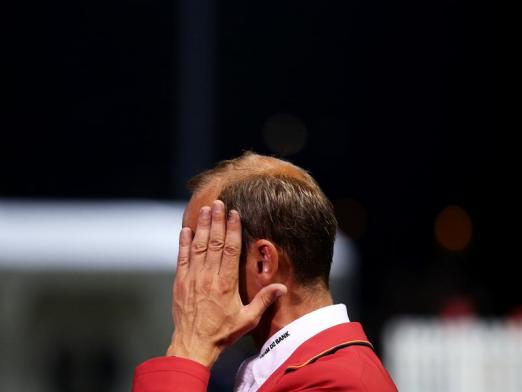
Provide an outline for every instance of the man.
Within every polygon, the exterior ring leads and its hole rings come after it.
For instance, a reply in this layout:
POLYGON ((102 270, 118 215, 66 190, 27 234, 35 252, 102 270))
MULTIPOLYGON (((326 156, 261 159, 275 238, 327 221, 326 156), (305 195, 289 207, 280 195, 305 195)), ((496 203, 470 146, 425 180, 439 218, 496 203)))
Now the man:
POLYGON ((381 392, 396 391, 396 387, 374 352, 359 323, 350 322, 344 305, 333 305, 328 283, 336 229, 336 222, 331 204, 309 173, 285 161, 246 152, 238 158, 220 163, 214 168, 202 173, 189 182, 193 195, 185 211, 180 238, 177 271, 173 289, 173 303, 172 312, 175 329, 165 357, 149 360, 136 369, 132 392, 206 391, 211 368, 222 351, 250 331, 260 353, 245 361, 239 369, 236 379, 236 391, 352 391, 381 392))

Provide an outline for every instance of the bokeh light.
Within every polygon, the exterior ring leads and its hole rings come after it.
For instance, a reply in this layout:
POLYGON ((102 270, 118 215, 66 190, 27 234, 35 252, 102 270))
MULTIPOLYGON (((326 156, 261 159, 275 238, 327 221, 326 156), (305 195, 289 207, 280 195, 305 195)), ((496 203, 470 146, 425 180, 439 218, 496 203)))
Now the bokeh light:
POLYGON ((443 209, 438 215, 435 222, 435 236, 439 244, 448 250, 453 251, 462 251, 467 248, 472 238, 473 227, 471 219, 468 213, 462 208, 454 204, 443 209))
POLYGON ((303 120, 291 114, 277 114, 268 118, 264 124, 263 131, 264 140, 268 148, 273 152, 280 156, 286 156, 295 154, 303 149, 306 143, 308 131, 303 120))

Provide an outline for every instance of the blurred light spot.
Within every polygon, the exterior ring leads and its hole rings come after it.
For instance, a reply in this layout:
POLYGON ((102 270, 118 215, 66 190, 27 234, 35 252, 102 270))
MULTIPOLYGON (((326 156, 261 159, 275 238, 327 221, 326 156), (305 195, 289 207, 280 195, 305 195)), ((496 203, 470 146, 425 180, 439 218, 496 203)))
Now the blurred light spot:
POLYGON ((263 128, 263 134, 266 145, 271 151, 281 156, 286 156, 294 154, 302 150, 306 143, 307 137, 307 131, 305 123, 298 117, 288 114, 279 114, 269 117, 266 121, 263 128))
POLYGON ((509 312, 508 313, 507 318, 509 322, 516 323, 522 325, 522 305, 518 305, 512 308, 511 308, 509 312))
POLYGON ((447 299, 443 305, 440 311, 440 316, 444 319, 458 319, 469 318, 474 316, 476 312, 476 306, 475 301, 471 298, 467 296, 460 296, 447 299))
POLYGON ((458 206, 448 206, 438 214, 435 224, 435 235, 438 242, 444 247, 451 251, 462 251, 468 246, 472 236, 472 224, 471 219, 467 212, 458 206))
POLYGON ((334 204, 336 215, 338 219, 340 228, 351 238, 355 240, 359 239, 366 232, 368 223, 366 211, 363 205, 356 200, 348 198, 349 199, 340 199, 335 201, 334 204))

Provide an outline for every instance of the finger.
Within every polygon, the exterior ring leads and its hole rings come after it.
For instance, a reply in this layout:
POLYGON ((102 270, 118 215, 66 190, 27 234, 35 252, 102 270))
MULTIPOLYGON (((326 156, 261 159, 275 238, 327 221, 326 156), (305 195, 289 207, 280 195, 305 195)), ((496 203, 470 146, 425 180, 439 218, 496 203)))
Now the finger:
POLYGON ((189 270, 190 266, 190 245, 192 241, 192 231, 189 227, 185 227, 180 230, 179 236, 179 240, 178 259, 176 269, 176 275, 174 279, 173 294, 179 291, 182 287, 189 270))
POLYGON ((225 241, 223 250, 221 266, 219 273, 222 278, 237 281, 238 277, 241 248, 241 225, 239 213, 235 210, 231 210, 227 220, 225 241))
POLYGON ((276 300, 287 292, 286 285, 275 283, 265 287, 258 292, 252 301, 248 305, 243 308, 246 316, 246 321, 251 329, 256 327, 262 315, 276 300))
POLYGON ((210 208, 207 206, 203 206, 200 210, 195 234, 190 247, 190 254, 189 271, 192 273, 198 273, 204 265, 207 252, 211 217, 210 216, 210 208))
POLYGON ((179 245, 177 262, 176 275, 176 279, 183 280, 187 273, 189 268, 190 254, 190 248, 192 240, 192 231, 189 227, 185 227, 180 231, 179 240, 179 245))
POLYGON ((212 206, 211 215, 211 222, 209 239, 208 243, 208 247, 205 264, 205 268, 212 272, 218 273, 220 267, 223 251, 225 239, 225 207, 223 202, 219 200, 215 200, 212 206))

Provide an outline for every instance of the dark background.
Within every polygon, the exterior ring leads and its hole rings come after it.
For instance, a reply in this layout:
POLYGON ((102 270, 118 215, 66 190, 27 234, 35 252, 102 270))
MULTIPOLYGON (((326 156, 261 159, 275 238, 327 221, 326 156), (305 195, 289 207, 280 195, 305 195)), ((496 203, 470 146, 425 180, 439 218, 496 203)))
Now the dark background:
POLYGON ((397 314, 443 315, 450 303, 464 301, 467 310, 483 316, 506 316, 518 311, 522 299, 511 259, 502 255, 505 228, 498 218, 506 207, 505 192, 500 184, 496 120, 494 5, 489 1, 338 1, 219 2, 205 1, 119 1, 103 2, 86 1, 18 4, 6 21, 3 84, 5 102, 0 126, 0 197, 40 199, 178 199, 188 197, 181 185, 193 174, 219 160, 236 156, 246 149, 272 154, 263 132, 269 119, 290 118, 306 136, 303 148, 285 157, 311 171, 338 209, 340 225, 355 239, 361 256, 359 313, 351 317, 363 321, 370 337, 377 341, 384 321, 397 314), (473 225, 473 239, 465 249, 454 253, 440 246, 433 235, 436 215, 448 205, 458 205, 468 213, 473 225), (342 209, 348 199, 362 208, 355 216, 342 209), (363 228, 351 234, 354 218, 363 221, 363 228))

